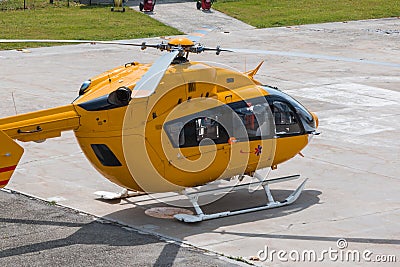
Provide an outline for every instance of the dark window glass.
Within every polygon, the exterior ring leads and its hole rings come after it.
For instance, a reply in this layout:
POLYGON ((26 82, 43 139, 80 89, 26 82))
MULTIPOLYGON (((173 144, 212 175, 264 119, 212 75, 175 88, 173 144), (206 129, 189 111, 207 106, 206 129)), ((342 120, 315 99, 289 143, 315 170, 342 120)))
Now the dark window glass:
POLYGON ((300 118, 299 124, 300 123, 304 128, 304 129, 307 133, 314 132, 316 127, 314 119, 312 115, 305 107, 292 97, 277 89, 266 86, 263 87, 270 95, 266 98, 270 100, 273 99, 280 100, 291 105, 294 109, 297 114, 300 118))
POLYGON ((164 124, 164 128, 174 147, 191 147, 211 144, 207 140, 215 144, 219 144, 228 143, 229 138, 235 138, 236 142, 241 142, 271 138, 275 137, 275 128, 268 102, 265 97, 261 97, 252 99, 248 101, 241 101, 221 106, 206 110, 171 121, 164 124))
POLYGON ((122 165, 115 155, 109 148, 107 145, 103 144, 91 144, 91 146, 95 154, 100 162, 105 166, 122 166, 122 165))
POLYGON ((301 129, 297 119, 297 117, 293 109, 287 104, 281 101, 273 101, 272 105, 271 106, 271 110, 275 121, 276 129, 276 134, 278 135, 297 134, 301 132, 301 129))
POLYGON ((242 101, 230 105, 235 112, 239 117, 242 124, 245 128, 245 132, 246 136, 235 136, 236 139, 240 139, 244 140, 248 138, 249 141, 263 139, 272 137, 274 134, 274 128, 273 121, 271 118, 271 112, 269 107, 269 103, 263 98, 255 98, 257 99, 252 99, 246 102, 242 101))
POLYGON ((207 117, 201 117, 191 120, 185 124, 179 135, 179 147, 188 147, 209 144, 206 139, 211 139, 213 143, 218 144, 227 143, 229 138, 228 134, 223 126, 215 120, 207 117))

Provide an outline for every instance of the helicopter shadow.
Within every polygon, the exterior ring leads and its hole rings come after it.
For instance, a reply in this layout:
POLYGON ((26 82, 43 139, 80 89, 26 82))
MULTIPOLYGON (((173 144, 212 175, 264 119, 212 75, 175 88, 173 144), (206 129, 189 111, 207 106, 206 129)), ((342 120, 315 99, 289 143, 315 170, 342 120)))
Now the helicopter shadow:
MULTIPOLYGON (((125 229, 120 225, 102 220, 93 220, 92 217, 69 211, 68 216, 64 216, 65 212, 62 208, 43 203, 39 209, 33 208, 25 204, 16 211, 11 211, 20 200, 11 199, 6 205, 10 212, 1 212, 0 217, 1 241, 0 250, 0 262, 2 266, 29 266, 29 262, 39 266, 51 258, 51 264, 71 266, 77 264, 81 266, 87 265, 91 266, 97 262, 104 266, 120 265, 151 266, 172 266, 177 257, 183 257, 178 255, 182 248, 176 243, 167 243, 152 235, 145 235, 136 231, 125 229)), ((4 205, 3 193, 0 191, 0 196, 4 205)))
MULTIPOLYGON (((244 224, 250 222, 262 221, 268 223, 269 219, 277 218, 295 214, 311 207, 319 203, 321 192, 316 190, 304 190, 296 202, 290 205, 278 208, 248 213, 195 223, 185 223, 172 219, 158 218, 149 216, 145 214, 146 210, 158 207, 176 207, 188 209, 195 213, 189 201, 185 199, 172 200, 160 198, 154 199, 151 204, 147 204, 150 198, 140 198, 135 201, 135 197, 122 200, 123 201, 113 200, 109 204, 132 205, 135 206, 106 215, 105 218, 120 222, 126 223, 144 231, 149 225, 154 226, 148 230, 157 234, 171 237, 174 239, 184 240, 189 236, 212 232, 227 226, 244 224), (174 233, 173 229, 180 229, 174 233), (153 203, 156 199, 159 203, 153 203)), ((201 205, 202 210, 206 214, 221 212, 234 209, 236 210, 265 205, 266 201, 266 196, 263 190, 259 190, 249 193, 249 189, 241 189, 236 191, 228 193, 221 197, 214 197, 214 201, 205 205, 201 205)), ((292 191, 290 190, 271 190, 276 200, 284 200, 292 191)))
MULTIPOLYGON (((154 236, 144 235, 129 230, 121 231, 120 226, 104 224, 97 222, 93 222, 85 224, 81 224, 60 222, 58 226, 80 228, 76 232, 65 237, 57 238, 42 242, 28 244, 11 248, 2 249, 0 252, 0 259, 4 258, 29 254, 43 253, 54 249, 71 248, 75 246, 79 246, 79 253, 96 254, 101 247, 112 247, 117 250, 120 249, 130 254, 136 247, 140 247, 152 244, 162 246, 161 251, 158 255, 153 255, 146 260, 143 264, 149 264, 149 259, 153 259, 152 265, 157 266, 172 266, 176 257, 181 249, 179 245, 171 243, 165 243, 154 236)), ((8 222, 19 224, 28 224, 32 226, 39 225, 50 225, 54 226, 58 224, 51 221, 25 220, 19 220, 13 219, 8 222)), ((0 217, 0 223, 7 221, 0 217)), ((106 265, 112 263, 107 261, 102 263, 106 265)), ((115 256, 110 256, 115 262, 115 256)), ((71 249, 73 254, 75 249, 71 249)), ((117 259, 115 263, 119 264, 117 259)), ((136 260, 136 258, 131 260, 136 260)))
MULTIPOLYGON (((164 219, 151 217, 144 214, 144 210, 156 207, 174 206, 178 206, 182 207, 182 201, 163 201, 163 203, 144 205, 140 205, 140 201, 128 199, 126 205, 133 204, 137 207, 130 208, 106 215, 105 218, 117 221, 123 221, 136 228, 142 230, 147 230, 158 235, 164 236, 183 241, 189 237, 208 233, 212 233, 222 235, 241 237, 253 237, 271 240, 275 239, 282 240, 319 241, 335 242, 344 236, 328 236, 304 235, 277 233, 278 234, 259 232, 263 229, 243 231, 243 228, 233 228, 228 226, 245 224, 251 222, 259 222, 265 225, 271 220, 271 230, 275 226, 282 226, 277 224, 276 220, 271 219, 282 217, 288 217, 292 218, 283 222, 290 228, 291 222, 296 214, 320 204, 320 196, 323 192, 316 190, 304 190, 300 196, 293 204, 273 209, 259 211, 194 223, 185 223, 172 219, 164 219), (233 229, 240 229, 237 233, 233 229)), ((205 214, 230 210, 229 208, 240 209, 264 205, 266 200, 265 193, 261 190, 250 193, 245 188, 225 195, 216 201, 201 207, 205 214)), ((370 238, 346 237, 347 241, 355 243, 374 244, 383 244, 400 245, 400 239, 370 238)), ((289 190, 276 190, 271 190, 276 200, 282 201, 293 191, 289 190)))

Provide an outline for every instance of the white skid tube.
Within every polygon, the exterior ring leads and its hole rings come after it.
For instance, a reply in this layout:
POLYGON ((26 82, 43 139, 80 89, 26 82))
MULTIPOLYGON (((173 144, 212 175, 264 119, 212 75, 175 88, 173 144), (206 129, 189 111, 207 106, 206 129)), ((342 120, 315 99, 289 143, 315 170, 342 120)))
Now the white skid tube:
POLYGON ((97 191, 93 193, 100 199, 105 200, 113 200, 127 198, 142 195, 147 193, 145 193, 134 191, 130 191, 126 189, 123 189, 121 192, 117 193, 105 191, 97 191))
POLYGON ((190 223, 213 219, 230 216, 252 212, 270 209, 284 206, 289 205, 296 201, 299 196, 304 188, 307 179, 304 180, 297 189, 290 194, 285 200, 281 201, 275 201, 269 188, 269 184, 287 181, 289 180, 298 179, 301 175, 295 175, 256 182, 239 185, 240 186, 222 188, 195 193, 185 194, 191 202, 197 214, 198 215, 178 214, 174 216, 177 220, 190 223), (266 204, 261 206, 244 209, 240 210, 232 211, 228 211, 210 214, 204 214, 199 205, 198 200, 199 196, 223 191, 232 190, 236 190, 243 187, 252 185, 261 185, 263 186, 268 200, 266 204))

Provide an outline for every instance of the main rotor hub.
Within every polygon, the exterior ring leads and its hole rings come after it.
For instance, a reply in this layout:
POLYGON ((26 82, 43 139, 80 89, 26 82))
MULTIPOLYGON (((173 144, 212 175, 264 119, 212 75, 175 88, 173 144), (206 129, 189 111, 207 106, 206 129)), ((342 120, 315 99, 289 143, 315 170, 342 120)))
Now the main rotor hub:
POLYGON ((174 46, 189 47, 194 46, 194 42, 191 40, 185 37, 177 37, 179 38, 174 38, 169 41, 167 45, 174 46))
POLYGON ((177 57, 178 60, 174 60, 173 64, 177 64, 177 62, 181 63, 186 62, 188 57, 189 53, 200 53, 204 51, 204 47, 202 45, 194 43, 193 41, 188 38, 184 37, 177 37, 179 38, 174 38, 170 40, 169 41, 163 48, 162 44, 159 48, 160 50, 164 50, 173 51, 177 50, 180 52, 177 57), (185 60, 181 60, 185 58, 185 60))

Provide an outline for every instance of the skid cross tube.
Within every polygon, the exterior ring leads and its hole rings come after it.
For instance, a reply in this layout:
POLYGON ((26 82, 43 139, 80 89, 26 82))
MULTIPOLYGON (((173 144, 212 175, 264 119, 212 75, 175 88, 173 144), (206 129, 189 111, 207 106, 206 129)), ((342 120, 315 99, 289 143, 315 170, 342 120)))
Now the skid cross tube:
POLYGON ((277 183, 293 180, 299 179, 301 175, 290 175, 292 176, 288 176, 270 179, 261 181, 242 184, 237 185, 233 186, 229 186, 218 188, 205 190, 194 192, 189 192, 183 191, 182 194, 189 196, 195 194, 199 196, 206 195, 208 195, 212 193, 228 193, 232 191, 241 189, 250 186, 264 186, 268 184, 272 184, 277 183))
MULTIPOLYGON (((281 201, 275 201, 270 190, 269 185, 270 184, 282 182, 290 180, 298 179, 301 175, 294 175, 290 176, 283 177, 257 182, 242 184, 237 186, 220 188, 203 191, 192 193, 184 193, 188 198, 192 204, 197 214, 195 215, 181 214, 177 214, 173 217, 178 220, 184 222, 190 223, 230 216, 252 212, 275 208, 289 205, 296 201, 300 195, 304 188, 307 179, 304 180, 295 191, 292 192, 285 200, 281 201), (215 193, 228 192, 242 188, 251 185, 262 185, 265 191, 267 199, 268 199, 266 204, 261 206, 248 208, 239 210, 229 211, 220 212, 211 214, 205 214, 199 206, 198 201, 199 196, 204 195, 215 193)), ((253 176, 258 179, 261 177, 253 176)))

